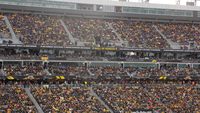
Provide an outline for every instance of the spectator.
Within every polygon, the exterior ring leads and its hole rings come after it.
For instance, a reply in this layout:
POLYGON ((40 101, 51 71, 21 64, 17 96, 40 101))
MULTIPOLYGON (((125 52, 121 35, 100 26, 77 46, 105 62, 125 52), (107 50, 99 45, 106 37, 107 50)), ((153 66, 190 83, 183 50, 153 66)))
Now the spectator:
POLYGON ((0 87, 0 111, 4 111, 2 112, 4 113, 8 110, 12 112, 13 113, 13 112, 28 113, 36 113, 36 109, 32 102, 30 100, 28 96, 23 89, 15 85, 7 85, 1 84, 0 87))
POLYGON ((20 39, 24 44, 41 45, 60 46, 67 46, 71 45, 67 34, 61 24, 58 17, 54 16, 41 15, 25 14, 6 14, 12 25, 15 32, 20 39))
POLYGON ((105 113, 109 111, 97 100, 95 96, 93 96, 88 88, 80 87, 72 88, 74 87, 61 87, 57 86, 55 87, 33 87, 32 89, 32 93, 41 106, 45 113, 52 112, 58 112, 62 113, 67 112, 76 112, 80 113, 84 112, 91 113, 100 113, 98 112, 105 113))

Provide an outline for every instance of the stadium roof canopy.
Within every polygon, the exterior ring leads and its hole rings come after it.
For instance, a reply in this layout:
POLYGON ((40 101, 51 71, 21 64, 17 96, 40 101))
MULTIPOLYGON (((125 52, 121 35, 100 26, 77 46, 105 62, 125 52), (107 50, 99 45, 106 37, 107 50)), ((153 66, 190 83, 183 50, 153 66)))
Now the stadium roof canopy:
MULTIPOLYGON (((164 4, 177 5, 177 4, 180 5, 186 5, 186 2, 196 2, 196 6, 200 6, 200 0, 107 0, 110 1, 118 1, 133 2, 146 2, 154 4, 164 4)), ((50 1, 62 1, 63 2, 67 0, 47 0, 50 1)), ((91 1, 93 0, 89 0, 91 1)))

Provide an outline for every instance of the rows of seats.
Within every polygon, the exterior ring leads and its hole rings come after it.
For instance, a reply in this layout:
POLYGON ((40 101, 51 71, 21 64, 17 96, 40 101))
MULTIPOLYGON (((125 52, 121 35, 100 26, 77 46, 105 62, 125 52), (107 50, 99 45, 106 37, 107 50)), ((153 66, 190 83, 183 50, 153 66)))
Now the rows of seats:
MULTIPOLYGON (((119 43, 119 39, 114 32, 112 28, 110 28, 109 24, 114 27, 124 41, 129 41, 129 46, 133 47, 158 48, 169 48, 169 46, 153 28, 152 30, 152 24, 148 23, 127 21, 112 21, 100 19, 78 18, 63 18, 64 21, 70 32, 74 38, 76 38, 85 43, 86 46, 98 45, 117 46, 114 44, 119 43)), ((45 45, 50 45, 67 46, 71 45, 68 36, 60 22, 61 17, 41 15, 25 14, 6 14, 12 25, 15 32, 20 39, 24 44, 45 45)))
POLYGON ((3 70, 5 75, 3 76, 47 76, 48 74, 45 70, 43 66, 41 65, 28 65, 24 66, 14 65, 7 65, 5 66, 4 66, 3 70))
POLYGON ((131 112, 135 110, 144 109, 149 109, 147 110, 158 108, 160 107, 163 108, 163 105, 158 102, 157 102, 155 98, 150 96, 149 95, 142 87, 138 86, 129 86, 127 85, 119 86, 115 85, 117 86, 104 87, 100 87, 94 88, 95 92, 112 108, 115 112, 131 112))
POLYGON ((99 76, 123 76, 140 77, 147 77, 164 76, 173 77, 173 76, 177 77, 184 76, 184 77, 189 76, 198 76, 200 73, 200 69, 197 67, 193 68, 189 67, 180 68, 174 67, 161 67, 161 69, 156 68, 152 67, 153 68, 147 67, 127 67, 123 68, 115 67, 91 67, 89 68, 88 68, 94 75, 99 76))
POLYGON ((164 40, 160 34, 153 28, 153 24, 151 23, 142 22, 128 21, 123 21, 115 20, 117 21, 112 21, 112 24, 113 26, 117 31, 120 35, 123 40, 129 42, 129 46, 131 47, 148 48, 168 48, 170 47, 166 40, 164 40))
POLYGON ((82 42, 86 42, 87 45, 94 45, 96 41, 96 44, 102 44, 107 45, 105 44, 110 44, 110 46, 114 46, 115 45, 111 43, 115 42, 113 43, 119 42, 119 40, 116 35, 113 31, 109 26, 106 20, 96 19, 78 18, 67 18, 64 20, 66 24, 69 29, 70 33, 72 34, 74 38, 76 38, 82 41, 82 42))
POLYGON ((69 42, 68 36, 64 29, 64 28, 59 20, 59 17, 55 16, 40 15, 28 14, 5 14, 8 18, 12 26, 14 31, 21 41, 25 44, 41 45, 60 46, 67 46, 71 45, 70 40, 69 42))
POLYGON ((177 86, 172 84, 164 84, 160 85, 147 85, 145 86, 149 93, 155 97, 164 104, 167 108, 171 109, 174 113, 178 113, 182 112, 184 113, 195 112, 199 112, 200 110, 200 106, 199 108, 200 102, 200 98, 198 89, 192 85, 181 86, 177 86))
MULTIPOLYGON (((200 92, 198 84, 192 83, 169 83, 143 82, 142 84, 138 83, 134 84, 112 84, 96 85, 91 87, 85 86, 59 85, 31 85, 30 88, 31 93, 36 100, 39 105, 45 113, 53 113, 57 112, 68 113, 75 112, 80 113, 84 112, 95 113, 106 113, 110 111, 98 100, 100 99, 112 110, 117 113, 131 112, 135 111, 142 110, 152 111, 160 113, 167 112, 180 113, 198 113, 200 110, 200 98, 199 94, 200 92), (97 95, 96 97, 95 92, 97 95)), ((37 111, 35 107, 25 92, 23 88, 17 85, 1 84, 0 87, 0 112, 5 113, 12 112, 29 113, 36 113, 37 111)))
POLYGON ((144 77, 159 76, 172 76, 170 77, 176 76, 174 77, 180 76, 178 77, 183 76, 198 76, 200 73, 200 72, 199 68, 195 67, 195 68, 186 67, 182 68, 170 67, 166 67, 164 68, 159 69, 157 68, 131 68, 133 71, 131 73, 138 77, 144 77))
MULTIPOLYGON (((156 23, 144 22, 129 20, 111 20, 90 18, 76 17, 64 17, 44 15, 34 14, 2 14, 8 17, 12 27, 18 38, 25 44, 41 45, 64 46, 68 46, 72 45, 68 35, 60 21, 62 19, 71 34, 75 39, 75 43, 79 40, 83 42, 87 46, 97 46, 101 45, 106 46, 119 46, 120 41, 120 36, 125 46, 127 41, 129 47, 146 48, 156 48, 163 49, 170 48, 170 46, 166 40, 158 33, 154 27, 154 24, 167 38, 172 40, 170 41, 176 42, 181 45, 186 45, 188 46, 190 42, 194 42, 198 45, 200 44, 200 40, 199 36, 200 34, 199 29, 200 29, 198 24, 174 23, 156 23)), ((0 21, 1 26, 0 30, 2 35, 3 33, 7 37, 11 37, 8 29, 4 21, 0 21)))
POLYGON ((48 112, 55 113, 105 113, 109 111, 99 102, 95 96, 93 96, 89 88, 87 87, 73 87, 67 86, 65 87, 55 86, 53 87, 33 87, 32 86, 31 91, 33 95, 36 99, 39 104, 45 113, 50 113, 48 112))
POLYGON ((53 75, 64 75, 77 76, 81 76, 79 75, 84 76, 88 76, 89 74, 87 68, 84 67, 70 66, 65 67, 67 66, 49 66, 48 71, 53 75))
POLYGON ((163 112, 184 113, 189 113, 193 112, 198 113, 200 109, 199 104, 200 106, 200 98, 198 89, 195 86, 191 85, 183 86, 185 85, 169 84, 143 84, 143 86, 139 85, 133 86, 135 85, 126 85, 106 86, 99 86, 96 88, 94 88, 95 92, 116 112, 131 112, 141 110, 154 110, 152 111, 157 112, 161 113, 163 112))
POLYGON ((124 77, 122 76, 137 77, 156 77, 160 76, 173 77, 180 77, 199 76, 200 74, 200 69, 197 67, 192 68, 190 67, 176 68, 178 67, 161 67, 160 69, 153 67, 128 67, 122 68, 118 67, 106 66, 107 67, 101 66, 91 67, 68 65, 67 66, 63 65, 59 65, 53 64, 49 65, 35 64, 24 65, 22 66, 18 64, 12 65, 6 64, 2 67, 1 72, 1 76, 47 76, 51 75, 56 76, 97 76, 95 77, 104 76, 119 76, 124 77))
POLYGON ((30 100, 28 96, 22 88, 18 86, 14 85, 7 85, 1 84, 0 87, 0 112, 3 113, 35 113, 37 112, 36 109, 33 104, 30 100))
POLYGON ((189 45, 189 42, 194 41, 198 46, 200 43, 200 32, 199 30, 200 28, 198 24, 192 24, 170 23, 159 23, 161 24, 157 24, 157 26, 162 33, 168 38, 175 42, 179 43, 181 45, 189 45))
MULTIPOLYGON (((147 48, 170 48, 169 44, 165 41, 159 33, 153 28, 153 24, 151 23, 142 22, 126 21, 115 20, 111 21, 112 20, 92 19, 91 19, 71 18, 67 18, 69 19, 65 19, 65 22, 73 36, 84 42, 89 42, 90 45, 94 45, 94 42, 98 42, 96 41, 101 39, 102 43, 107 42, 112 42, 116 43, 120 41, 119 40, 113 30, 110 28, 108 22, 113 27, 120 36, 124 42, 128 42, 128 46, 132 47, 147 48)), ((113 47, 112 43, 110 46, 112 45, 113 47)))
POLYGON ((111 67, 107 66, 109 67, 93 67, 89 68, 90 72, 96 76, 127 76, 127 72, 126 74, 127 70, 128 69, 119 68, 115 67, 111 67))

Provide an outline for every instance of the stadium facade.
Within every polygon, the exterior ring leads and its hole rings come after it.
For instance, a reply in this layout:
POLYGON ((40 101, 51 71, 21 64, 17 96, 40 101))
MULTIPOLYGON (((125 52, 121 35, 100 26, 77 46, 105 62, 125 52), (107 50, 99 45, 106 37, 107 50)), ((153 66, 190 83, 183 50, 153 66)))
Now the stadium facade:
POLYGON ((43 0, 34 1, 20 0, 2 0, 1 3, 1 11, 11 11, 24 12, 43 13, 51 14, 70 15, 78 15, 89 16, 108 17, 112 18, 114 17, 119 18, 123 18, 144 19, 154 21, 158 20, 175 21, 183 21, 198 22, 200 17, 200 8, 197 6, 186 6, 176 5, 156 4, 144 3, 124 2, 120 1, 102 0, 72 0, 74 1, 67 0, 64 2, 55 1, 43 0))

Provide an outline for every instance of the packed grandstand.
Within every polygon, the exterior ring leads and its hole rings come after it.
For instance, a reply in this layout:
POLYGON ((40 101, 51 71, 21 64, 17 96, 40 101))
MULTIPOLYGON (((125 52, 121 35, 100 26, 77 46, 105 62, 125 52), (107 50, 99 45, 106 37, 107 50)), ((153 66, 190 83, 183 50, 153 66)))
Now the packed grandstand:
POLYGON ((200 30, 199 24, 189 23, 191 24, 183 23, 173 23, 145 22, 132 20, 106 19, 99 19, 79 17, 68 17, 52 16, 37 14, 29 14, 7 13, 1 13, 1 37, 7 39, 11 38, 11 34, 4 21, 4 17, 6 16, 12 26, 17 38, 24 44, 35 45, 61 46, 77 46, 77 43, 73 43, 69 38, 68 35, 60 21, 63 21, 66 26, 67 26, 70 33, 73 37, 79 41, 83 42, 85 46, 101 46, 99 45, 114 47, 118 46, 123 47, 145 48, 162 49, 173 49, 167 41, 167 39, 171 40, 171 41, 180 45, 182 49, 188 49, 191 40, 193 41, 198 49, 200 42, 199 37, 200 33, 199 28, 200 30), (166 36, 166 40, 162 35, 162 34, 166 36), (120 41, 123 45, 119 45, 120 41))
MULTIPOLYGON (((107 10, 113 8, 106 6, 107 15, 97 10, 104 10, 104 6, 94 4, 96 11, 91 11, 91 4, 76 3, 76 7, 78 11, 68 9, 67 3, 59 3, 42 0, 38 2, 44 4, 41 9, 40 4, 35 8, 36 1, 25 1, 21 0, 3 2, 0 1, 0 113, 200 113, 200 59, 200 29, 199 18, 191 20, 191 16, 188 20, 178 14, 175 17, 167 15, 152 15, 138 14, 125 13, 125 8, 116 5, 112 17, 107 10)), ((165 11, 176 12, 177 8, 172 10, 170 8, 165 11)), ((198 13, 194 10, 194 16, 198 13)))

